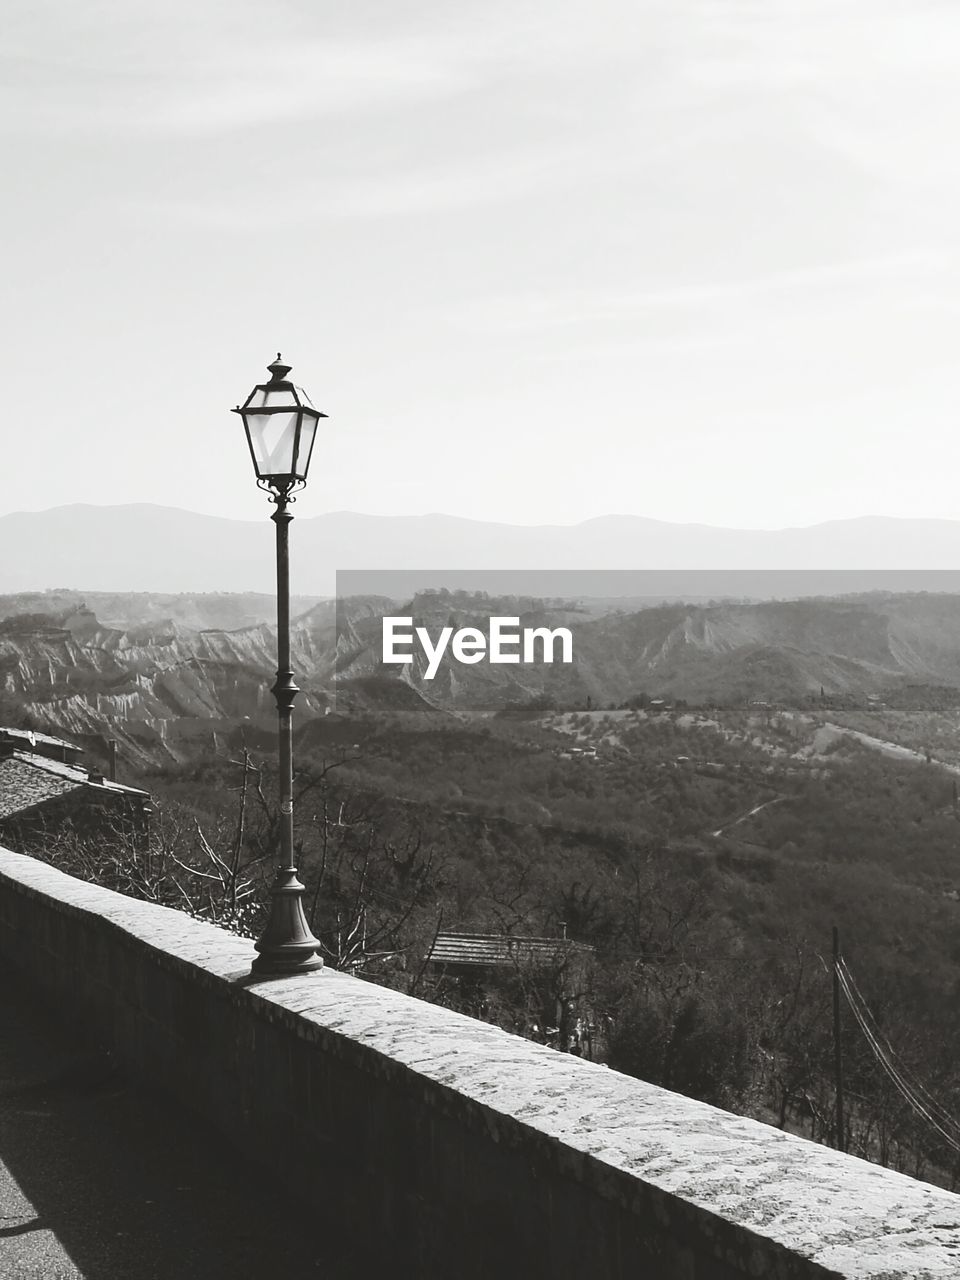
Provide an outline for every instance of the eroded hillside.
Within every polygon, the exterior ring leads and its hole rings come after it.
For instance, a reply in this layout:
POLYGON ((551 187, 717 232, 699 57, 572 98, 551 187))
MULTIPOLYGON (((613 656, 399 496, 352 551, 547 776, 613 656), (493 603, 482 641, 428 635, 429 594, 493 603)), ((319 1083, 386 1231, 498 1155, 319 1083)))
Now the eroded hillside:
MULTIPOLYGON (((404 604, 370 596, 341 602, 311 602, 292 625, 293 663, 302 692, 300 716, 322 715, 326 709, 431 708, 448 713, 486 715, 537 704, 564 709, 614 706, 641 696, 730 704, 756 700, 789 704, 820 697, 837 700, 893 699, 908 685, 960 687, 960 595, 913 594, 756 603, 676 604, 599 614, 573 602, 481 598, 443 592, 423 592, 404 604), (444 626, 487 628, 490 616, 518 617, 520 627, 568 627, 573 637, 573 662, 462 665, 447 655, 429 680, 427 655, 416 646, 410 664, 385 666, 382 661, 382 617, 387 613, 409 617, 435 638, 444 626)), ((243 722, 269 728, 274 710, 269 690, 275 668, 275 629, 266 619, 238 627, 205 625, 210 616, 234 618, 265 611, 266 598, 114 597, 97 600, 112 616, 135 620, 106 624, 95 610, 65 592, 0 599, 0 683, 6 715, 89 739, 120 738, 143 762, 186 758, 243 722), (169 603, 169 617, 156 616, 169 603)))

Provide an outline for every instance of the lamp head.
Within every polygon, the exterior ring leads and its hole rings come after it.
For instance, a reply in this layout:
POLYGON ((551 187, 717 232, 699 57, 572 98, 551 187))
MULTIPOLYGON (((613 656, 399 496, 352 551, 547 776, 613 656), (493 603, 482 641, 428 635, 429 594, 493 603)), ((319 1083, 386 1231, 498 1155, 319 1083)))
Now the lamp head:
POLYGON ((328 416, 316 409, 304 391, 287 379, 291 369, 278 352, 277 359, 269 365, 270 380, 255 387, 243 405, 231 410, 242 417, 258 485, 277 496, 288 497, 292 490, 305 486, 319 420, 328 416))

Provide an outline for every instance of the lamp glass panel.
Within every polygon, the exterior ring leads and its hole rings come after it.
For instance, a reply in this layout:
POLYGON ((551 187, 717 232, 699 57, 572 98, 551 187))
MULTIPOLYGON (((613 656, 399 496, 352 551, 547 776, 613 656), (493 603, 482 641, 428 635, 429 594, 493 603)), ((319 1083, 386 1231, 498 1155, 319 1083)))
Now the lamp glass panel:
POLYGON ((297 402, 295 397, 290 390, 272 388, 268 387, 257 387, 252 393, 246 407, 255 410, 267 407, 276 407, 287 406, 292 409, 296 407, 297 402))
POLYGON ((305 479, 309 465, 318 423, 318 419, 308 413, 304 413, 302 423, 297 461, 297 473, 300 477, 305 479))
POLYGON ((248 412, 244 415, 258 476, 293 475, 293 457, 296 433, 297 411, 260 414, 248 412))

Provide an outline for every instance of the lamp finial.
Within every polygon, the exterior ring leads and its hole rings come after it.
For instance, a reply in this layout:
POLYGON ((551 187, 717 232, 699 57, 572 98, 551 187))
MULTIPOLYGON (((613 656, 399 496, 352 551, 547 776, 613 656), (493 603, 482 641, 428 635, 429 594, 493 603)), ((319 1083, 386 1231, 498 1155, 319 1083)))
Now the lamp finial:
POLYGON ((282 355, 278 351, 276 360, 267 366, 268 370, 272 374, 273 381, 277 382, 285 379, 293 367, 283 362, 282 355))

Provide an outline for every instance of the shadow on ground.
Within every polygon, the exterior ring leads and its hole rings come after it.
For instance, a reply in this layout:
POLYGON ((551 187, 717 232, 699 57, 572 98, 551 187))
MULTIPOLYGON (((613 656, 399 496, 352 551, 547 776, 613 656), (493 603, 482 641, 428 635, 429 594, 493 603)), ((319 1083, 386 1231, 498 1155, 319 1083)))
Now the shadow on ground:
POLYGON ((41 1005, 15 972, 0 964, 0 1273, 7 1280, 228 1280, 298 1280, 302 1277, 349 1280, 359 1273, 348 1231, 338 1241, 309 1221, 310 1215, 274 1189, 264 1172, 237 1154, 209 1124, 132 1080, 41 1005))

